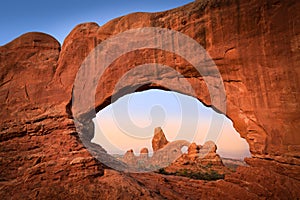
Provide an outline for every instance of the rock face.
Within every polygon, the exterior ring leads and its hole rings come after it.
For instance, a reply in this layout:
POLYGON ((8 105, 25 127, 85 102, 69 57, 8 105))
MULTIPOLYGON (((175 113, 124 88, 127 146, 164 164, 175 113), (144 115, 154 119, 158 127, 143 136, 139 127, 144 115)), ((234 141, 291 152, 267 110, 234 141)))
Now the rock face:
MULTIPOLYGON (((101 27, 94 23, 81 24, 74 28, 61 46, 53 37, 40 33, 28 33, 0 48, 0 193, 1 199, 48 198, 67 199, 116 198, 200 198, 217 198, 221 196, 234 199, 280 198, 299 199, 300 163, 299 158, 300 136, 298 132, 299 124, 299 105, 300 25, 299 20, 300 2, 296 0, 275 1, 245 0, 235 1, 231 0, 221 1, 214 0, 204 1, 200 0, 179 8, 159 13, 136 13, 113 20, 101 27), (105 166, 93 158, 77 136, 84 137, 88 140, 93 137, 93 124, 91 120, 94 116, 87 108, 80 117, 86 131, 79 131, 75 128, 73 120, 72 92, 74 80, 82 62, 93 49, 104 40, 127 30, 142 27, 159 27, 178 31, 192 38, 204 47, 216 64, 221 75, 226 93, 226 114, 233 122, 235 128, 249 144, 252 158, 246 160, 250 167, 240 167, 236 173, 225 177, 224 181, 206 183, 150 174, 128 176, 123 174, 105 170, 105 166), (157 188, 158 183, 167 186, 157 188)), ((208 106, 213 105, 204 78, 214 78, 200 76, 187 60, 173 53, 150 49, 132 51, 121 56, 112 63, 102 76, 96 91, 94 108, 98 111, 108 105, 113 95, 120 96, 130 92, 137 87, 141 90, 154 88, 171 89, 195 97, 208 106), (146 63, 159 63, 170 67, 181 73, 194 89, 195 93, 191 93, 178 82, 184 80, 164 69, 146 70, 126 78, 128 84, 118 90, 114 90, 116 84, 130 69, 146 63), (154 81, 143 74, 152 73, 156 77, 154 81), (166 88, 165 81, 171 88, 166 88)), ((104 150, 99 146, 94 148, 105 154, 104 150)))
POLYGON ((152 147, 154 152, 155 152, 162 148, 166 145, 168 144, 168 142, 162 129, 160 128, 162 127, 157 127, 154 132, 154 136, 152 140, 152 147))

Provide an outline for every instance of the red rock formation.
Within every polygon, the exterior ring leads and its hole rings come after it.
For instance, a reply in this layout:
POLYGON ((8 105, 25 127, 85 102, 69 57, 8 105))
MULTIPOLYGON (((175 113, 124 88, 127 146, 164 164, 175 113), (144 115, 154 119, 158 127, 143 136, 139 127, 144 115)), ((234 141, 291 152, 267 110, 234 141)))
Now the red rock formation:
POLYGON ((154 152, 155 152, 161 149, 166 145, 169 143, 165 136, 164 132, 163 131, 160 127, 156 127, 158 128, 155 128, 154 133, 154 137, 152 139, 152 147, 154 152))
POLYGON ((121 159, 121 160, 128 165, 130 170, 137 171, 156 171, 162 168, 165 168, 167 172, 176 172, 182 170, 188 170, 191 172, 205 172, 213 170, 223 174, 229 172, 229 169, 224 166, 220 157, 216 152, 217 148, 216 144, 212 141, 208 141, 202 146, 195 143, 190 144, 189 142, 181 140, 170 142, 167 141, 163 132, 160 127, 155 129, 154 134, 152 141, 153 149, 156 149, 151 157, 148 156, 148 149, 146 148, 141 149, 139 156, 135 156, 132 149, 128 150, 125 154, 121 159), (183 153, 181 150, 183 146, 188 146, 188 153, 183 153), (209 169, 206 167, 209 166, 209 169))
POLYGON ((190 143, 184 140, 181 140, 170 142, 167 141, 163 132, 161 128, 155 128, 153 137, 152 141, 153 149, 157 149, 155 150, 150 158, 148 154, 148 149, 146 148, 141 149, 139 156, 135 156, 132 149, 128 150, 123 157, 119 159, 128 165, 126 170, 130 172, 135 172, 156 171, 160 169, 168 166, 179 158, 182 154, 181 150, 183 146, 188 146, 190 143))
POLYGON ((149 158, 148 152, 149 153, 147 148, 142 148, 140 152, 140 157, 139 155, 140 159, 141 159, 145 160, 149 158))
MULTIPOLYGON (((28 33, 0 48, 0 196, 4 199, 22 199, 27 198, 56 199, 121 198, 220 198, 238 198, 249 199, 266 198, 299 199, 300 164, 299 157, 300 136, 298 132, 299 122, 299 34, 300 30, 299 15, 300 11, 299 0, 274 1, 244 0, 237 1, 229 0, 223 1, 211 0, 209 1, 198 1, 173 10, 159 13, 136 13, 113 20, 101 27, 93 23, 78 25, 68 36, 61 47, 53 37, 39 33, 28 33), (246 160, 251 167, 242 167, 235 173, 225 177, 224 181, 211 182, 193 181, 179 177, 166 177, 154 174, 137 174, 127 175, 104 170, 104 166, 92 157, 78 138, 72 119, 71 105, 73 84, 80 65, 92 49, 102 41, 123 31, 141 27, 158 27, 176 30, 189 36, 201 44, 208 52, 217 65, 222 77, 227 97, 227 115, 233 122, 235 128, 246 139, 250 146, 252 158, 246 160)), ((98 84, 95 107, 97 111, 108 105, 114 90, 114 86, 123 74, 137 65, 153 62, 168 65, 184 75, 194 88, 196 97, 209 107, 212 103, 204 81, 185 59, 167 52, 149 49, 134 51, 120 57, 107 70, 98 84)), ((158 71, 159 78, 164 78, 180 92, 191 95, 169 71, 158 71)), ((161 85, 128 77, 128 83, 132 89, 138 84, 148 83, 139 90, 154 88, 168 89, 161 85)), ((93 124, 87 118, 85 138, 93 138, 93 124)), ((124 90, 114 91, 120 96, 125 94, 124 90)), ((100 147, 94 148, 100 152, 105 153, 100 147)))
POLYGON ((188 153, 187 155, 192 159, 196 159, 198 157, 199 151, 201 147, 195 143, 192 143, 188 148, 188 153))
POLYGON ((146 148, 142 148, 140 152, 140 154, 146 154, 148 157, 149 150, 148 152, 148 148, 144 147, 146 148))
POLYGON ((201 164, 204 165, 206 165, 211 164, 215 166, 218 165, 223 165, 222 161, 219 155, 216 153, 217 147, 215 143, 211 141, 207 141, 202 147, 199 151, 199 159, 201 160, 201 164))
POLYGON ((169 166, 165 168, 167 172, 176 172, 184 170, 186 170, 190 172, 209 172, 213 170, 221 174, 229 173, 231 171, 226 167, 224 166, 222 161, 219 155, 216 153, 217 147, 214 142, 210 141, 207 141, 203 146, 192 143, 188 148, 188 153, 183 154, 177 159, 173 162, 169 166))
POLYGON ((132 149, 131 149, 129 150, 125 153, 125 154, 123 158, 124 162, 130 164, 128 165, 133 165, 133 166, 137 165, 137 159, 134 154, 132 149))

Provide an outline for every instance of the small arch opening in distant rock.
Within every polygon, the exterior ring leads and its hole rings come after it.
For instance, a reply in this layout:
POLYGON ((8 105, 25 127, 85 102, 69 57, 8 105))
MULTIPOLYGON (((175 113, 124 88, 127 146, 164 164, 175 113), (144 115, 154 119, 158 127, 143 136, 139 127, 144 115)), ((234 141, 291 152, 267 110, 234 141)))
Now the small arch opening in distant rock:
MULTIPOLYGON (((165 133, 167 140, 172 141, 181 140, 185 140, 199 144, 204 144, 207 140, 211 124, 212 115, 215 111, 210 108, 205 106, 195 98, 175 92, 155 89, 133 93, 120 98, 115 102, 99 111, 93 121, 95 125, 94 137, 92 142, 99 144, 111 155, 123 155, 127 150, 132 149, 137 156, 141 149, 145 147, 149 148, 149 156, 153 153, 151 141, 155 127, 162 127, 165 133)), ((226 116, 222 115, 223 119, 223 128, 218 135, 217 140, 213 142, 217 143, 217 153, 222 157, 237 159, 242 160, 246 157, 250 157, 249 145, 235 130, 231 121, 226 116)))
POLYGON ((187 146, 183 146, 181 149, 182 154, 183 153, 187 153, 188 151, 188 147, 187 146))

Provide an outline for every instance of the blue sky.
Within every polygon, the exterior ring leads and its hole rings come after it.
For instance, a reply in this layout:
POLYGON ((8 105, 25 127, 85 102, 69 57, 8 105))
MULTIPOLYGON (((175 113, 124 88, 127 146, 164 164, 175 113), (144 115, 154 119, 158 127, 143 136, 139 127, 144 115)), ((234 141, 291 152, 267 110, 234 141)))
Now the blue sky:
POLYGON ((68 34, 77 24, 85 22, 95 22, 102 25, 114 18, 134 12, 152 12, 163 11, 193 2, 193 0, 130 0, 126 1, 122 0, 107 1, 99 0, 30 0, 26 1, 22 0, 10 0, 8 1, 1 1, 0 8, 0 23, 1 27, 0 36, 0 45, 3 45, 9 42, 15 38, 27 32, 37 31, 47 33, 53 36, 62 43, 64 39, 68 34))

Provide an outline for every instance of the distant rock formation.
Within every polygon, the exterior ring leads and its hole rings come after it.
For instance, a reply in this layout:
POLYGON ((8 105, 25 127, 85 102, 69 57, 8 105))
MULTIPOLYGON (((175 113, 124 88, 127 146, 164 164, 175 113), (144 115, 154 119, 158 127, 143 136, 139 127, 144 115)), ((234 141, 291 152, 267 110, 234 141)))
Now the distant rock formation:
POLYGON ((136 165, 137 159, 137 158, 134 154, 133 150, 131 149, 129 150, 128 150, 125 154, 123 158, 123 162, 125 162, 127 164, 132 165, 136 165))
POLYGON ((209 164, 216 165, 221 165, 223 166, 222 160, 221 160, 220 156, 216 153, 217 147, 215 143, 211 141, 207 141, 199 151, 199 156, 197 160, 200 159, 201 164, 205 165, 209 164))
POLYGON ((224 165, 220 156, 216 153, 217 147, 215 143, 211 141, 207 141, 203 146, 193 143, 189 146, 188 151, 188 152, 183 154, 175 161, 169 166, 164 169, 168 172, 175 172, 184 169, 195 172, 204 172, 212 170, 219 171, 217 172, 224 173, 229 172, 229 168, 228 170, 224 165))
POLYGON ((169 143, 165 136, 165 135, 162 129, 160 128, 162 127, 158 127, 156 128, 155 128, 154 132, 154 136, 152 140, 152 147, 154 152, 155 152, 162 148, 169 143))
POLYGON ((177 171, 181 169, 187 169, 191 171, 205 171, 208 165, 210 169, 215 169, 222 172, 227 172, 228 170, 223 164, 220 156, 216 153, 217 147, 215 143, 211 141, 207 141, 203 146, 195 143, 190 143, 184 140, 179 140, 171 142, 167 140, 163 131, 160 126, 154 129, 154 135, 152 141, 153 154, 150 158, 148 154, 149 152, 147 148, 141 149, 139 156, 135 156, 133 150, 131 149, 126 152, 124 156, 121 160, 127 164, 128 164, 130 169, 142 170, 154 170, 160 168, 165 168, 169 172, 173 172, 177 171), (183 154, 182 150, 184 146, 188 147, 188 152, 183 154))
POLYGON ((132 149, 128 150, 125 154, 120 160, 124 162, 128 165, 128 169, 138 171, 150 171, 165 167, 169 165, 182 155, 182 150, 181 152, 182 147, 191 145, 190 143, 184 140, 180 140, 172 142, 169 142, 166 138, 164 133, 160 126, 154 129, 154 135, 152 141, 153 156, 149 157, 149 152, 147 148, 141 149, 139 156, 135 156, 132 149))
POLYGON ((149 155, 147 154, 149 153, 148 148, 142 148, 140 152, 140 158, 145 159, 147 159, 149 155))

